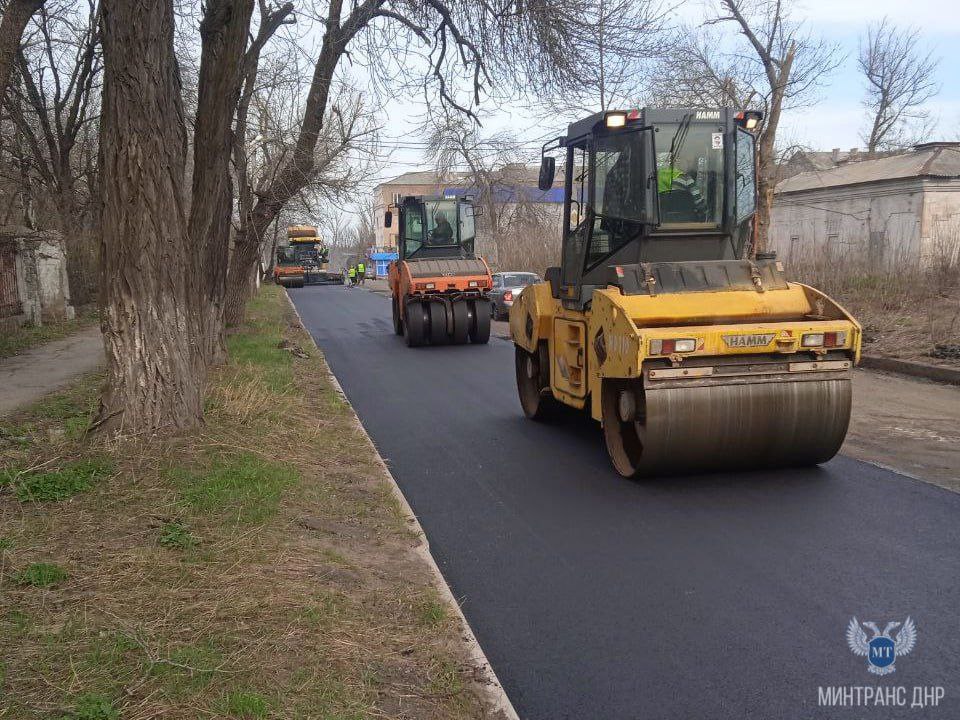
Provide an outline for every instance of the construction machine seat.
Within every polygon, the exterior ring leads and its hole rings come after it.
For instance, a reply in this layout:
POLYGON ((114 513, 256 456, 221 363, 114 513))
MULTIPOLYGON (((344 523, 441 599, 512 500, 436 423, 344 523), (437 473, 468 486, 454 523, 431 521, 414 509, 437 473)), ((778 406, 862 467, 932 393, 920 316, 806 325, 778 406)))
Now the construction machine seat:
POLYGON ((661 217, 664 222, 681 222, 688 221, 700 213, 693 195, 690 191, 684 188, 676 188, 665 192, 660 193, 660 205, 661 217))

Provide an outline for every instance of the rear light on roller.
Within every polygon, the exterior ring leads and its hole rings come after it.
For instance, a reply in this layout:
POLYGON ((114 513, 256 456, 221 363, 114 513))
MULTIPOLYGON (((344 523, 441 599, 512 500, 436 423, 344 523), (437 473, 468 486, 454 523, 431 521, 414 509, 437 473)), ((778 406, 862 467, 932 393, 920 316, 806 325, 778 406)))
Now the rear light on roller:
POLYGON ((805 347, 840 347, 845 346, 847 337, 846 331, 833 331, 835 332, 815 333, 807 333, 802 336, 801 346, 805 347))
POLYGON ((474 288, 478 287, 478 281, 474 280, 470 280, 468 284, 469 287, 474 288))
POLYGON ((695 351, 696 347, 696 339, 670 339, 666 340, 656 339, 650 340, 650 355, 668 355, 676 353, 687 353, 695 351))
POLYGON ((513 299, 513 295, 512 291, 507 291, 505 292, 503 297, 505 301, 512 301, 513 299))
POLYGON ((436 286, 434 282, 429 282, 425 284, 425 289, 430 290, 435 289, 436 286))

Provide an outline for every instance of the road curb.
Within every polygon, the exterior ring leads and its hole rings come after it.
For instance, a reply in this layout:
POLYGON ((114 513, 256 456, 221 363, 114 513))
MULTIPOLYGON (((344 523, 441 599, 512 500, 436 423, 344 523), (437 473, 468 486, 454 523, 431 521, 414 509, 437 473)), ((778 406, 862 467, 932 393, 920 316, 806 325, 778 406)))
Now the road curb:
POLYGON ((927 379, 937 382, 960 386, 960 370, 947 367, 916 362, 881 356, 872 356, 862 355, 860 361, 860 367, 890 372, 927 379))
MULTIPOLYGON (((329 377, 336 390, 351 409, 356 426, 367 439, 373 449, 375 458, 400 506, 402 514, 420 535, 421 541, 413 550, 424 560, 433 575, 436 587, 446 603, 459 619, 463 640, 467 646, 468 656, 475 669, 477 686, 486 705, 486 715, 494 720, 520 720, 518 715, 483 650, 476 638, 460 606, 440 570, 430 550, 428 539, 420 523, 379 451, 351 404, 338 380, 328 365, 329 377)), ((305 331, 314 347, 323 355, 312 336, 306 328, 300 315, 288 293, 283 292, 301 327, 305 331)))

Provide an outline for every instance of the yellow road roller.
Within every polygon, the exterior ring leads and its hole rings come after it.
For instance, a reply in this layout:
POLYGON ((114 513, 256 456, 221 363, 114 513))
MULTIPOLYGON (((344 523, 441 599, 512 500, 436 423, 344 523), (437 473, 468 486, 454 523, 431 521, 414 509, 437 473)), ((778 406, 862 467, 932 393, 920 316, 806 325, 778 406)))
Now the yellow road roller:
POLYGON ((545 419, 561 404, 588 411, 601 424, 612 465, 624 476, 651 476, 723 469, 810 465, 827 461, 838 452, 847 431, 851 405, 851 370, 860 358, 861 326, 838 304, 814 288, 786 280, 782 263, 770 252, 750 257, 757 200, 755 130, 761 113, 731 109, 651 109, 601 112, 569 125, 567 133, 543 146, 539 183, 544 192, 553 186, 558 155, 563 156, 564 194, 561 266, 547 269, 545 282, 525 288, 511 310, 510 327, 515 348, 517 389, 524 414, 533 419, 545 419))

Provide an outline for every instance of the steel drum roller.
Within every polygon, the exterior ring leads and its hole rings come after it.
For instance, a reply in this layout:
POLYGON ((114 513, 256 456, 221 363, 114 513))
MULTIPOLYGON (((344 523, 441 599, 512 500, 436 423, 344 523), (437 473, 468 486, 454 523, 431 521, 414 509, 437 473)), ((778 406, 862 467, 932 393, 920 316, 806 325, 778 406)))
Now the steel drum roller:
MULTIPOLYGON (((604 396, 604 430, 614 464, 622 474, 649 476, 710 469, 730 469, 812 465, 827 461, 836 454, 843 442, 848 427, 851 405, 851 381, 846 377, 829 379, 814 378, 753 382, 749 381, 706 383, 691 387, 655 387, 644 390, 633 420, 623 420, 617 412, 617 396, 604 396)), ((613 383, 605 393, 618 393, 640 386, 634 382, 618 387, 613 383)))

